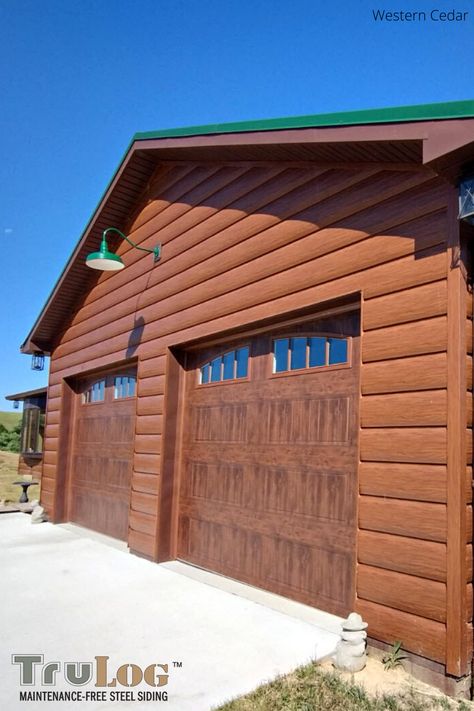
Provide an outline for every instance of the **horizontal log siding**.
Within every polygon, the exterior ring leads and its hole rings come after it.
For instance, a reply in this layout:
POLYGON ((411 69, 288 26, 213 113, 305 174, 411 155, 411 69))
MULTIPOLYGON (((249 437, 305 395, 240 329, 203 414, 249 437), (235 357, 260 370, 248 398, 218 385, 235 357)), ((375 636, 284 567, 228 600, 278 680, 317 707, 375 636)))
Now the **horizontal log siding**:
MULTIPOLYGON (((122 272, 101 274, 59 340, 51 358, 50 384, 59 386, 63 378, 132 357, 138 357, 138 395, 129 543, 132 550, 151 558, 156 557, 166 354, 169 347, 359 291, 363 296, 360 511, 358 594, 357 604, 371 626, 371 634, 388 643, 400 637, 408 649, 438 661, 445 661, 446 571, 446 281, 447 188, 442 181, 422 171, 320 169, 303 165, 294 168, 262 167, 173 167, 152 188, 126 228, 133 240, 147 247, 163 243, 163 261, 154 268, 151 258, 122 243, 118 249, 127 267, 122 272)), ((45 475, 54 483, 56 441, 46 434, 45 475)), ((51 423, 58 421, 59 399, 51 405, 51 423)))
POLYGON ((362 313, 362 345, 360 439, 358 570, 356 608, 369 619, 370 635, 387 642, 400 638, 405 648, 440 662, 446 663, 447 590, 446 586, 447 498, 446 446, 447 440, 447 268, 445 260, 435 280, 412 283, 392 293, 374 295, 365 290, 362 313), (415 624, 418 632, 413 634, 409 624, 415 624))

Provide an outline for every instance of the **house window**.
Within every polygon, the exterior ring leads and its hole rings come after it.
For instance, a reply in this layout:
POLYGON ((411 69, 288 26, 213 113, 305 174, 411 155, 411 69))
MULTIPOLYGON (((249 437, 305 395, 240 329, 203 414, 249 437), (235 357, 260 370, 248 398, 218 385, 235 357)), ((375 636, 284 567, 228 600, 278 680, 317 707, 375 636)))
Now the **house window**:
POLYGON ((114 379, 114 399, 120 399, 134 396, 136 391, 136 380, 135 376, 129 376, 116 376, 114 379))
POLYGON ((220 382, 244 378, 248 376, 249 346, 233 350, 215 358, 201 366, 199 373, 199 384, 207 384, 220 382))
POLYGON ((43 450, 44 422, 45 416, 40 407, 25 404, 23 414, 21 436, 21 452, 24 454, 40 454, 43 450))
POLYGON ((104 400, 105 396, 105 379, 103 379, 93 383, 83 394, 83 404, 99 402, 104 400))
POLYGON ((348 339, 344 338, 316 336, 305 337, 298 336, 290 338, 281 338, 273 340, 273 372, 278 373, 348 363, 348 339))

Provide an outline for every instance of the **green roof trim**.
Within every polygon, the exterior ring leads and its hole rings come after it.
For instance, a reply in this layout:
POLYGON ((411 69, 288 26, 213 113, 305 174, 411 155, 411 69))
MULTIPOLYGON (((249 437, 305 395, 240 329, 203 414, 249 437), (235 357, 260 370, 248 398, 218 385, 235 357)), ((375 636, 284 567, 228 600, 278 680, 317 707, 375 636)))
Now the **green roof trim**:
POLYGON ((135 133, 133 140, 141 140, 242 132, 268 131, 289 129, 344 126, 387 123, 440 120, 474 117, 474 99, 469 100, 446 102, 422 105, 389 107, 384 108, 280 118, 186 127, 135 133))

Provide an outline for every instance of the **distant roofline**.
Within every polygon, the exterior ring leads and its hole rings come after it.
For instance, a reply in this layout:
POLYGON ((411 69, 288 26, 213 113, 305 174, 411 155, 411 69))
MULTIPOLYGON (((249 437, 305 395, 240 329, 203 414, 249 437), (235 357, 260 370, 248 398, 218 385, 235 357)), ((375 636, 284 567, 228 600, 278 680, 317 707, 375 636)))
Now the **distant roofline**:
POLYGON ((245 132, 267 131, 303 128, 347 126, 355 125, 389 123, 470 118, 474 117, 474 99, 468 100, 416 105, 391 107, 289 117, 254 120, 166 129, 154 131, 139 132, 134 135, 132 141, 163 138, 245 132))
POLYGON ((11 401, 22 401, 29 397, 38 396, 47 393, 47 386, 40 388, 28 391, 26 391, 10 395, 5 396, 5 399, 11 401))

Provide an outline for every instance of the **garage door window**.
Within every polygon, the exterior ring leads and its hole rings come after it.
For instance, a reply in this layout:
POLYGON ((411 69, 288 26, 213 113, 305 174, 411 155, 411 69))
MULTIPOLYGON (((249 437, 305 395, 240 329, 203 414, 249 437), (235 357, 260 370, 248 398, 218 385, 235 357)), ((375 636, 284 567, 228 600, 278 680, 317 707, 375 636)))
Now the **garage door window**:
POLYGON ((116 376, 114 379, 114 399, 121 399, 134 396, 136 389, 136 378, 133 376, 126 375, 124 376, 116 376))
POLYGON ((204 364, 199 370, 199 384, 204 385, 238 379, 246 378, 248 374, 249 347, 247 346, 242 348, 236 349, 219 356, 204 364))
POLYGON ((105 379, 97 381, 91 385, 89 387, 83 394, 83 403, 85 404, 103 401, 105 396, 105 379))
POLYGON ((275 339, 273 343, 273 373, 280 373, 318 367, 324 367, 348 363, 348 339, 342 338, 315 336, 304 337, 299 336, 295 337, 275 339))

